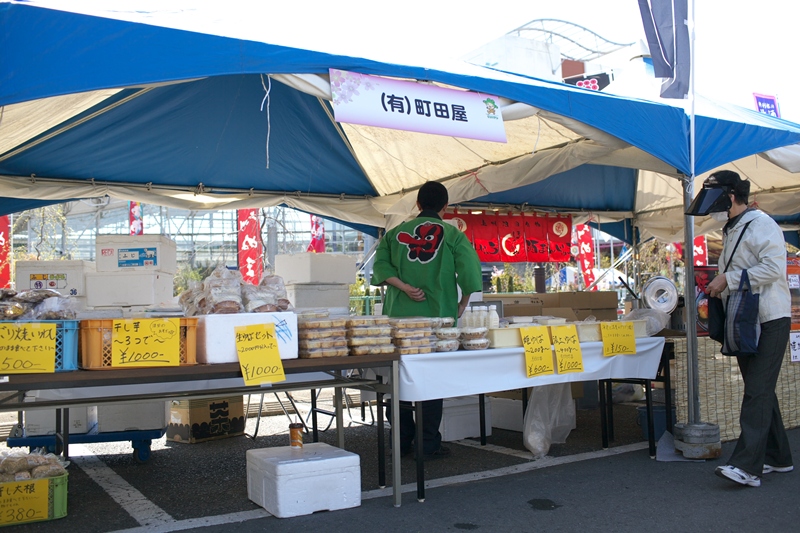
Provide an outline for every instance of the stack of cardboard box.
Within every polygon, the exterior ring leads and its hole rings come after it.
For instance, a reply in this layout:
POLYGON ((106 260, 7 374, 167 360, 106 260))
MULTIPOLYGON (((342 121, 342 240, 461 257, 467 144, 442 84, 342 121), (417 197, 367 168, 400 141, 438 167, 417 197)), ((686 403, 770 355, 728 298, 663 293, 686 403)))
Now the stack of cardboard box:
POLYGON ((542 315, 565 318, 570 321, 583 320, 590 316, 594 316, 598 321, 617 320, 618 296, 617 291, 597 291, 593 292, 528 293, 524 294, 501 294, 484 295, 484 299, 488 301, 499 301, 503 303, 503 316, 538 316, 542 315))

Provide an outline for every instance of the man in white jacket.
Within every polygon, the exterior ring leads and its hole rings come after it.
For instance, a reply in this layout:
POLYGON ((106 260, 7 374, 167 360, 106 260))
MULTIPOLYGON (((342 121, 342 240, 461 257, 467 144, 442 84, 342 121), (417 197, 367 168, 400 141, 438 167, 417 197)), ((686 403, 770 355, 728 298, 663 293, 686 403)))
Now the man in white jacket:
POLYGON ((713 279, 706 289, 709 296, 721 298, 725 303, 730 290, 739 288, 743 270, 747 270, 753 293, 759 294, 759 319, 761 330, 756 355, 736 356, 745 387, 740 416, 741 432, 736 446, 727 464, 716 468, 715 474, 744 486, 758 487, 761 483, 760 475, 775 472, 785 473, 793 470, 792 455, 782 419, 775 390, 777 381, 789 339, 791 315, 791 298, 786 275, 786 249, 782 231, 775 221, 763 212, 748 206, 750 183, 733 171, 723 170, 714 173, 705 180, 703 187, 687 213, 691 215, 722 214, 728 219, 723 231, 723 248, 719 261, 721 273, 713 279))

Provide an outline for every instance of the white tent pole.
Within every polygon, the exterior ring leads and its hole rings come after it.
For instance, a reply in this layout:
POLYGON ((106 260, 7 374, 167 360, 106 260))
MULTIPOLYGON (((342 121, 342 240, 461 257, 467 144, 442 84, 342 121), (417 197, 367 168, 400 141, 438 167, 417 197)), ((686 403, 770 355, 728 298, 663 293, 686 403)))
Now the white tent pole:
MULTIPOLYGON (((698 388, 699 376, 697 349, 696 314, 694 275, 694 220, 692 216, 684 215, 685 234, 684 241, 685 273, 684 296, 685 300, 687 343, 687 363, 688 424, 700 423, 700 409, 698 388)), ((695 57, 695 7, 694 0, 690 0, 691 7, 688 19, 690 47, 690 90, 688 96, 690 100, 690 130, 689 134, 690 150, 690 174, 684 184, 684 212, 688 211, 694 192, 695 158, 695 77, 694 69, 695 57)))

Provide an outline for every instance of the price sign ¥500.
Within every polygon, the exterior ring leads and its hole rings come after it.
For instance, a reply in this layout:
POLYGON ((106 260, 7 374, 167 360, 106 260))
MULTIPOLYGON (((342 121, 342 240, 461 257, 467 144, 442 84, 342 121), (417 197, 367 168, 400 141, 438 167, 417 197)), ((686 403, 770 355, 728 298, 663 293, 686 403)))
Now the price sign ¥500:
POLYGON ((520 328, 520 333, 522 340, 525 353, 526 375, 529 378, 544 375, 549 375, 554 374, 554 367, 552 353, 552 348, 546 325, 529 327, 520 328))
POLYGON ((55 323, 0 322, 0 373, 5 374, 40 373, 55 373, 57 329, 55 323))
POLYGON ((285 381, 285 376, 278 347, 278 342, 275 331, 275 325, 270 323, 235 327, 235 342, 241 370, 246 385, 257 385, 285 381))
POLYGON ((577 328, 573 325, 565 325, 563 326, 551 326, 551 329, 556 356, 557 366, 559 374, 574 373, 579 373, 584 371, 581 348, 577 333, 577 328))
POLYGON ((625 354, 636 354, 636 344, 633 323, 621 321, 619 322, 601 322, 601 330, 603 345, 603 355, 606 357, 625 354))
POLYGON ((112 367, 121 368, 146 367, 167 367, 180 365, 180 318, 157 318, 155 319, 136 319, 114 320, 112 326, 112 340, 111 345, 112 367))

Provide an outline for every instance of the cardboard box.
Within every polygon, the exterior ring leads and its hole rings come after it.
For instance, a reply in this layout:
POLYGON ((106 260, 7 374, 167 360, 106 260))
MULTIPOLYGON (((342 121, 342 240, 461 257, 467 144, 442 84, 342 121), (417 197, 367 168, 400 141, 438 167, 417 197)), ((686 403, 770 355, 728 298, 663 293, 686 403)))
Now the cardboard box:
POLYGON ((320 442, 305 444, 302 448, 276 447, 253 449, 246 451, 248 498, 278 518, 283 518, 311 514, 318 511, 346 509, 359 506, 361 502, 361 479, 359 455, 320 442))
POLYGON ((504 317, 517 316, 537 316, 542 315, 542 306, 530 304, 511 304, 507 305, 504 305, 504 317))
POLYGON ((275 274, 283 277, 285 285, 314 283, 333 284, 344 284, 348 285, 356 283, 356 262, 354 257, 346 254, 320 253, 301 253, 292 255, 286 254, 275 255, 275 274))
POLYGON ((349 309, 349 285, 340 283, 333 284, 325 283, 310 283, 306 284, 286 284, 287 297, 296 309, 307 308, 334 308, 339 307, 349 309))
POLYGON ((617 309, 618 305, 618 293, 615 291, 581 291, 577 292, 564 292, 558 293, 559 299, 559 303, 558 307, 567 307, 575 309, 617 309))
POLYGON ((163 429, 167 427, 169 419, 170 401, 155 401, 118 404, 102 404, 97 406, 97 423, 98 433, 163 429))
POLYGON ((503 398, 517 400, 522 400, 523 394, 524 389, 513 389, 515 390, 492 392, 487 395, 498 398, 503 398))
POLYGON ((96 272, 143 271, 158 271, 174 275, 177 271, 177 247, 175 242, 167 236, 161 235, 96 235, 96 272))
POLYGON ((174 298, 174 276, 160 271, 127 271, 125 272, 98 272, 86 274, 86 304, 91 307, 116 307, 149 306, 158 305, 164 303, 170 304, 174 298))
POLYGON ((598 321, 614 321, 618 319, 618 313, 616 309, 574 309, 577 320, 582 321, 587 319, 588 317, 593 316, 598 321))
POLYGON ((521 347, 522 345, 522 341, 519 328, 492 328, 488 330, 487 337, 490 343, 490 348, 521 347))
POLYGON ((542 308, 541 313, 542 316, 551 316, 565 319, 568 321, 577 321, 577 316, 571 308, 563 307, 554 307, 552 308, 542 308))
MULTIPOLYGON (((439 430, 442 436, 442 441, 449 442, 470 438, 480 437, 479 395, 448 398, 443 400, 443 414, 439 430)), ((491 400, 485 399, 485 431, 487 436, 491 436, 491 400)))
POLYGON ((188 443, 195 443, 243 435, 246 421, 244 414, 243 396, 238 396, 175 401, 171 401, 170 418, 166 433, 166 439, 170 441, 188 443))
POLYGON ((238 362, 238 356, 235 343, 235 327, 239 326, 270 323, 275 324, 279 352, 281 359, 296 359, 298 355, 298 345, 297 314, 290 312, 282 313, 253 313, 206 315, 198 317, 197 330, 197 348, 196 359, 198 363, 209 364, 238 362))
MULTIPOLYGON (((25 437, 52 435, 56 432, 56 409, 36 409, 24 411, 25 437)), ((97 423, 97 410, 95 406, 89 407, 84 406, 82 407, 72 407, 69 411, 69 434, 87 434, 97 423)))
POLYGON ((15 261, 15 287, 17 291, 32 289, 48 289, 55 290, 65 296, 73 296, 82 297, 86 295, 86 273, 95 272, 95 263, 90 261, 74 260, 65 261, 56 260, 52 261, 15 261))
POLYGON ((529 304, 538 305, 544 307, 555 307, 559 306, 559 293, 499 293, 497 294, 489 294, 485 295, 484 299, 489 300, 499 300, 503 301, 504 305, 515 304, 529 304))

